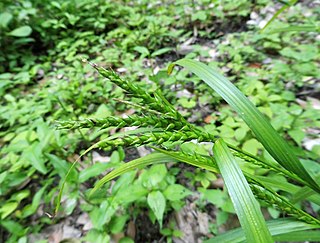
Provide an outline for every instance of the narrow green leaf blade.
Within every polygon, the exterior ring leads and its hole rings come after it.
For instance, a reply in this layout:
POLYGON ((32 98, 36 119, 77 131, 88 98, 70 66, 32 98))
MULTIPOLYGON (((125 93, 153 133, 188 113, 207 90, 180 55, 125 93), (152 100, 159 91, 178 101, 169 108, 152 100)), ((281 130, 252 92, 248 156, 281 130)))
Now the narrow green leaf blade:
POLYGON ((173 158, 167 155, 159 153, 153 153, 144 157, 134 160, 131 161, 122 165, 105 176, 100 180, 98 181, 90 193, 90 195, 91 195, 109 181, 125 173, 134 169, 144 167, 148 165, 160 163, 170 162, 174 162, 173 158))
POLYGON ((106 141, 107 141, 118 138, 119 137, 127 135, 131 135, 148 132, 159 131, 162 129, 154 128, 138 128, 138 129, 127 132, 115 134, 115 135, 108 137, 96 143, 90 147, 80 155, 78 159, 72 164, 64 178, 64 179, 60 188, 60 189, 57 200, 55 211, 55 216, 58 212, 60 207, 60 204, 64 187, 69 177, 72 173, 73 170, 82 156, 83 156, 93 149, 96 148, 97 148, 106 141))
POLYGON ((260 242, 262 243, 267 242, 273 242, 272 238, 262 214, 258 203, 255 198, 239 166, 235 160, 229 149, 225 143, 222 139, 218 139, 215 143, 213 150, 217 163, 221 173, 235 209, 237 215, 246 237, 247 242, 251 243, 260 242))
POLYGON ((206 170, 217 173, 219 172, 218 169, 211 164, 207 164, 203 162, 198 161, 193 158, 190 158, 178 152, 171 151, 165 150, 155 147, 151 146, 153 149, 157 151, 167 155, 178 161, 186 163, 206 170))
POLYGON ((279 235, 278 235, 274 237, 275 241, 284 242, 320 242, 320 231, 318 230, 316 231, 304 231, 292 232, 279 235))
MULTIPOLYGON (((304 187, 297 190, 296 191, 293 196, 291 201, 293 202, 291 203, 296 203, 301 201, 307 199, 307 198, 317 204, 320 205, 319 197, 320 195, 316 193, 309 188, 305 187, 304 187)), ((318 181, 320 181, 320 175, 318 175, 314 178, 318 181)))
MULTIPOLYGON (((254 178, 259 181, 266 186, 287 192, 293 195, 290 201, 293 205, 294 204, 302 200, 308 199, 309 200, 319 205, 320 205, 320 195, 308 187, 300 187, 284 181, 272 178, 273 177, 259 176, 255 176, 254 178)), ((316 179, 318 179, 317 176, 316 179)))
POLYGON ((317 32, 319 28, 317 26, 313 25, 294 25, 290 26, 281 28, 274 28, 267 31, 267 34, 271 34, 285 32, 291 32, 295 31, 302 32, 317 32))
MULTIPOLYGON (((320 226, 313 225, 293 219, 289 218, 286 218, 282 219, 278 219, 267 221, 267 225, 269 229, 272 236, 275 236, 285 234, 289 234, 293 232, 313 229, 320 228, 320 226)), ((245 241, 245 237, 244 232, 242 228, 238 228, 236 229, 235 229, 219 235, 208 240, 204 241, 204 243, 218 243, 222 242, 229 243, 234 243, 243 242, 245 241)), ((273 240, 277 240, 276 236, 273 240)))
POLYGON ((284 11, 291 6, 292 6, 299 0, 292 0, 288 2, 289 3, 285 5, 280 8, 273 16, 265 25, 261 30, 262 33, 277 17, 284 11))
POLYGON ((275 130, 263 114, 250 102, 248 98, 227 79, 206 65, 198 61, 187 59, 182 59, 175 62, 175 63, 188 69, 199 77, 204 81, 224 99, 239 115, 247 124, 254 133, 258 139, 266 149, 283 167, 299 176, 301 178, 305 180, 308 185, 318 192, 320 192, 320 187, 312 178, 295 155, 291 148, 279 134, 275 130))

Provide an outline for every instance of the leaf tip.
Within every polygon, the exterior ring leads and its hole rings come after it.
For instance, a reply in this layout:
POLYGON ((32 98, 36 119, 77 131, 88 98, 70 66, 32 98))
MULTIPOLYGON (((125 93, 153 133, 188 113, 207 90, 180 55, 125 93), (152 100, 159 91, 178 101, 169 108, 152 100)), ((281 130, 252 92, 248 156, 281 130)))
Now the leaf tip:
POLYGON ((167 70, 168 75, 171 75, 174 67, 175 67, 176 64, 174 63, 170 63, 167 69, 167 70))

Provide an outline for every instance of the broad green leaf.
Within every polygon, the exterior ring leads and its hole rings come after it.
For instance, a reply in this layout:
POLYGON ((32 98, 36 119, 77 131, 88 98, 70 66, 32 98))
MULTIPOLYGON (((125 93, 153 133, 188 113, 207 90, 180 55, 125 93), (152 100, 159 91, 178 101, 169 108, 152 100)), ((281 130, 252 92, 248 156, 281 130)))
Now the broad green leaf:
MULTIPOLYGON (((60 158, 57 156, 53 154, 48 154, 48 153, 44 155, 49 159, 49 161, 56 171, 60 177, 61 178, 65 178, 68 172, 68 171, 72 165, 65 160, 60 158)), ((73 170, 72 170, 69 175, 67 179, 68 181, 70 180, 74 180, 78 178, 77 172, 73 170)))
POLYGON ((158 56, 171 51, 173 50, 173 48, 167 47, 166 48, 162 48, 153 52, 151 55, 151 57, 153 57, 158 56))
POLYGON ((134 50, 138 52, 144 57, 150 55, 150 54, 149 50, 145 47, 141 46, 137 46, 133 48, 134 50))
POLYGON ((94 228, 90 230, 83 239, 85 242, 89 242, 102 243, 109 242, 111 241, 111 237, 105 230, 101 231, 98 230, 94 228))
POLYGON ((77 205, 77 196, 79 195, 73 195, 73 197, 72 198, 68 197, 67 201, 66 199, 64 210, 65 209, 64 211, 66 215, 70 215, 74 210, 77 205))
POLYGON ((7 27, 13 16, 11 16, 13 15, 7 12, 4 12, 0 14, 0 25, 5 28, 7 27))
POLYGON ((151 186, 155 186, 162 181, 165 177, 167 173, 167 169, 165 165, 161 164, 157 164, 159 165, 153 165, 149 170, 147 173, 148 175, 148 180, 151 185, 151 186))
POLYGON ((268 212, 272 218, 277 219, 275 218, 279 218, 281 212, 280 212, 277 210, 271 207, 270 207, 266 209, 268 210, 268 212))
MULTIPOLYGON (((285 234, 289 234, 298 231, 320 228, 320 226, 308 224, 304 222, 298 221, 294 219, 289 218, 285 218, 283 219, 279 219, 271 220, 266 222, 272 236, 277 236, 278 235, 285 234)), ((206 243, 218 243, 222 242, 227 243, 234 243, 243 242, 245 241, 245 237, 244 232, 242 228, 239 228, 232 230, 225 233, 212 238, 206 241, 203 242, 206 243)), ((274 237, 274 240, 277 240, 276 237, 274 237)))
POLYGON ((122 232, 125 224, 128 219, 129 219, 129 215, 124 215, 120 216, 117 216, 112 219, 109 224, 110 230, 112 234, 114 234, 122 232))
POLYGON ((119 177, 115 182, 116 183, 112 186, 112 190, 111 190, 113 195, 118 194, 116 193, 121 192, 127 188, 134 183, 134 181, 136 177, 136 171, 129 171, 120 176, 119 177))
POLYGON ((247 124, 254 133, 257 138, 276 161, 289 171, 294 173, 300 177, 304 183, 308 185, 318 192, 320 192, 319 186, 312 178, 295 155, 291 148, 279 134, 274 129, 266 118, 249 100, 243 93, 234 86, 231 82, 208 66, 198 61, 187 59, 182 59, 175 62, 177 64, 185 67, 202 79, 204 81, 224 99, 239 115, 247 124))
POLYGON ((201 191, 204 197, 204 199, 208 200, 208 201, 216 206, 216 207, 221 208, 225 203, 227 199, 227 195, 222 190, 214 189, 208 189, 201 191))
POLYGON ((32 203, 25 206, 22 211, 22 217, 25 218, 35 213, 40 203, 42 196, 46 189, 49 184, 47 184, 47 185, 43 187, 38 191, 37 192, 33 197, 32 203))
POLYGON ((217 213, 216 218, 217 226, 221 226, 223 224, 227 222, 229 215, 230 214, 221 210, 218 210, 217 213))
POLYGON ((134 240, 129 237, 124 237, 120 239, 119 243, 134 243, 134 240))
POLYGON ((235 210, 246 237, 247 242, 251 243, 260 242, 273 242, 272 238, 262 214, 258 203, 255 198, 239 166, 235 160, 229 149, 225 143, 222 139, 218 139, 215 143, 213 150, 215 158, 223 178, 229 194, 231 198, 235 210))
POLYGON ((117 209, 118 208, 113 205, 107 200, 105 200, 101 202, 98 207, 96 206, 89 212, 90 218, 94 227, 95 228, 102 231, 105 227, 105 224, 110 222, 110 221, 114 214, 115 215, 117 209))
POLYGON ((262 148, 261 144, 255 139, 253 138, 251 139, 250 139, 244 142, 242 148, 244 151, 248 152, 253 155, 257 155, 259 150, 260 149, 262 148))
POLYGON ((207 17, 206 11, 196 11, 198 12, 194 12, 192 15, 191 20, 193 21, 197 20, 204 21, 208 18, 207 17))
MULTIPOLYGON (((302 62, 310 62, 318 58, 318 48, 312 45, 304 44, 302 44, 295 48, 291 47, 284 47, 280 52, 280 54, 286 57, 290 58, 295 59, 302 62)), ((290 97, 290 95, 289 96, 285 95, 284 97, 288 96, 287 97, 287 99, 291 99, 292 99, 293 101, 295 96, 292 94, 293 97, 291 98, 290 97)), ((287 91, 286 94, 289 94, 292 92, 287 91)), ((283 110, 282 113, 282 114, 286 114, 283 110)))
POLYGON ((0 173, 0 183, 1 185, 7 176, 8 174, 8 171, 2 171, 4 172, 0 173))
POLYGON ((0 209, 1 219, 3 219, 10 215, 18 206, 20 204, 17 202, 8 202, 3 205, 2 205, 0 209))
POLYGON ((1 220, 0 223, 0 225, 13 235, 22 236, 26 234, 28 230, 28 227, 23 226, 17 222, 12 220, 1 220))
POLYGON ((162 228, 162 224, 163 216, 166 204, 166 202, 165 198, 161 192, 159 191, 151 191, 153 192, 149 193, 147 200, 149 206, 152 210, 156 217, 160 225, 160 228, 162 228))
POLYGON ((109 181, 127 172, 137 168, 141 168, 151 164, 154 164, 168 162, 172 162, 173 160, 172 158, 163 154, 157 153, 153 153, 146 156, 129 162, 122 165, 105 176, 100 180, 98 181, 90 193, 90 195, 91 195, 109 181))
POLYGON ((126 205, 139 200, 145 198, 148 193, 148 190, 140 184, 136 184, 132 185, 128 185, 127 187, 120 188, 122 189, 118 191, 113 201, 122 205, 126 205))
POLYGON ((43 174, 46 174, 47 172, 46 166, 45 165, 45 161, 42 155, 42 150, 41 145, 39 142, 35 142, 30 146, 23 152, 22 159, 26 160, 27 161, 36 169, 43 174))
POLYGON ((173 201, 180 200, 189 195, 193 193, 192 192, 183 186, 178 184, 172 184, 167 187, 163 193, 166 199, 173 201))
POLYGON ((44 122, 41 121, 36 124, 37 130, 37 135, 40 142, 41 140, 41 149, 48 147, 49 143, 50 143, 54 136, 54 133, 52 129, 44 122))
POLYGON ((19 202, 26 198, 30 195, 30 191, 26 189, 21 191, 20 191, 16 193, 13 195, 12 195, 11 199, 15 199, 14 200, 19 202))
POLYGON ((245 138, 245 137, 247 133, 247 129, 243 127, 239 127, 241 128, 236 129, 234 134, 236 139, 239 141, 240 141, 245 138))
POLYGON ((26 37, 30 35, 32 31, 31 27, 29 26, 23 26, 18 28, 17 28, 12 31, 8 33, 8 35, 18 37, 26 37))
POLYGON ((110 109, 108 108, 106 104, 101 104, 98 108, 94 115, 92 116, 95 118, 103 118, 107 117, 111 115, 110 109))

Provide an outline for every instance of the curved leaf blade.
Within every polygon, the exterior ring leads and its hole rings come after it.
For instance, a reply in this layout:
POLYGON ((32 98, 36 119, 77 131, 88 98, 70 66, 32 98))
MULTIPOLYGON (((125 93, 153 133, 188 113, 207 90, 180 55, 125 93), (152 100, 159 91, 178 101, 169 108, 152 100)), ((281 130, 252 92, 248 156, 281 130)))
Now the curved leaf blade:
POLYGON ((61 201, 63 191, 66 183, 73 170, 76 166, 80 159, 86 154, 92 150, 92 149, 97 148, 106 141, 107 141, 118 138, 119 137, 127 135, 132 135, 142 133, 157 131, 159 131, 162 129, 154 128, 138 128, 138 129, 122 133, 119 133, 112 136, 106 138, 94 144, 86 150, 79 156, 75 162, 73 162, 66 175, 63 180, 58 196, 55 211, 55 216, 59 212, 61 201))
POLYGON ((235 209, 237 215, 246 237, 247 242, 251 243, 260 242, 262 243, 267 242, 273 242, 273 240, 264 219, 258 203, 255 198, 239 166, 235 160, 229 149, 225 143, 222 139, 218 139, 215 143, 213 150, 215 158, 221 173, 235 209))
POLYGON ((312 230, 314 231, 301 231, 286 233, 279 235, 278 235, 274 237, 275 241, 282 242, 320 242, 320 231, 316 231, 312 230))
POLYGON ((193 158, 190 158, 178 152, 170 151, 162 149, 153 146, 149 146, 151 147, 155 150, 159 152, 167 155, 176 160, 193 166, 213 172, 217 173, 219 172, 217 168, 211 164, 207 164, 203 162, 198 161, 193 158))
POLYGON ((223 98, 239 115, 243 119, 253 132, 257 138, 276 161, 288 170, 301 178, 311 187, 318 192, 320 192, 320 187, 312 178, 295 155, 291 148, 279 134, 274 129, 266 118, 252 103, 248 98, 227 79, 206 65, 198 61, 187 59, 181 59, 175 62, 175 63, 188 69, 195 74, 205 82, 223 98))
POLYGON ((260 31, 263 32, 277 17, 284 11, 288 8, 294 5, 298 0, 290 0, 287 4, 281 7, 272 17, 265 25, 260 31))
MULTIPOLYGON (((308 224, 304 222, 298 221, 291 218, 283 218, 285 219, 280 219, 270 220, 266 222, 272 236, 275 236, 273 240, 280 240, 276 237, 279 235, 281 237, 283 233, 284 234, 289 234, 293 232, 308 230, 313 229, 320 228, 320 226, 308 224)), ((238 228, 236 229, 235 229, 219 235, 208 240, 204 241, 204 243, 218 243, 222 242, 229 243, 236 243, 243 242, 245 241, 245 237, 244 232, 242 228, 238 228)))
POLYGON ((317 32, 319 28, 317 26, 313 25, 294 25, 290 26, 281 28, 277 28, 271 29, 268 31, 267 30, 267 34, 271 34, 285 32, 292 32, 296 31, 301 32, 317 32))
POLYGON ((144 157, 133 160, 122 165, 109 173, 100 180, 99 180, 91 191, 89 195, 90 196, 100 188, 106 183, 111 180, 125 173, 134 169, 144 167, 148 165, 160 163, 171 162, 175 161, 174 160, 173 158, 167 155, 160 153, 153 153, 144 157))

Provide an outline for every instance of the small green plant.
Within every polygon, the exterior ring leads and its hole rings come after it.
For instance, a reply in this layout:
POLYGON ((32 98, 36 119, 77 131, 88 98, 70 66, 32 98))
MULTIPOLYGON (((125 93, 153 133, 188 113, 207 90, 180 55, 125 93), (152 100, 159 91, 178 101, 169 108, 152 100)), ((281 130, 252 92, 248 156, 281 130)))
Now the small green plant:
MULTIPOLYGON (((102 119, 89 118, 81 121, 65 121, 59 123, 59 129, 84 128, 130 127, 138 126, 139 128, 128 133, 122 133, 101 140, 88 149, 85 153, 94 148, 98 148, 110 150, 119 146, 135 146, 148 145, 156 151, 151 154, 124 164, 109 173, 96 183, 94 187, 87 196, 94 197, 104 186, 107 182, 126 172, 149 165, 174 161, 180 161, 216 173, 221 173, 242 227, 241 234, 245 235, 247 242, 272 242, 273 236, 299 230, 311 229, 320 227, 320 221, 297 207, 290 201, 290 197, 283 197, 270 187, 270 182, 287 188, 290 183, 273 181, 270 177, 269 181, 241 169, 235 159, 239 159, 245 163, 252 164, 282 175, 309 189, 311 196, 320 192, 320 187, 316 181, 297 158, 292 149, 277 133, 263 114, 229 81, 211 68, 200 62, 188 59, 182 59, 169 66, 168 73, 172 73, 174 65, 181 65, 197 75, 222 97, 238 114, 246 123, 259 141, 275 160, 261 158, 244 151, 226 142, 221 138, 190 123, 168 102, 159 89, 149 93, 134 83, 121 78, 118 74, 111 70, 104 69, 96 64, 89 62, 95 69, 109 81, 119 86, 133 97, 139 99, 139 105, 125 101, 141 111, 141 115, 131 116, 127 118, 113 117, 102 119), (256 199, 289 215, 294 219, 286 219, 298 228, 281 229, 282 225, 274 226, 277 221, 265 222, 256 199), (179 145, 195 139, 199 142, 210 142, 214 144, 213 151, 179 150, 179 145)), ((167 189, 163 193, 157 189, 148 194, 147 201, 155 216, 161 225, 164 212, 163 202, 165 202, 164 194, 170 200, 176 197, 176 189, 167 189)), ((65 181, 60 192, 55 213, 59 213, 59 207, 65 181)), ((229 233, 219 236, 221 240, 230 237, 229 233)), ((186 195, 186 189, 181 189, 181 198, 186 195)), ((77 160, 71 168, 69 172, 76 166, 77 160)), ((294 195, 296 190, 289 192, 294 195)))

